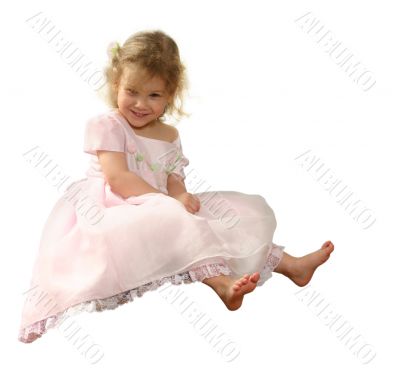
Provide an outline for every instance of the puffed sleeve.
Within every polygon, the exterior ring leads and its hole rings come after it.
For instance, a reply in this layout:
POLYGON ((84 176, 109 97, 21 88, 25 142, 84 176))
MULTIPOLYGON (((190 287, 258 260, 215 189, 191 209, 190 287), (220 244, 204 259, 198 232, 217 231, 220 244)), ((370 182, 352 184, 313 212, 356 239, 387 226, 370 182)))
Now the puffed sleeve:
POLYGON ((86 124, 84 136, 84 146, 83 148, 84 152, 94 155, 97 155, 95 150, 104 150, 125 152, 125 146, 126 138, 124 130, 120 124, 106 114, 102 114, 93 117, 88 120, 86 124))
POLYGON ((185 168, 188 164, 189 166, 189 161, 183 153, 183 149, 181 143, 181 141, 179 135, 176 141, 175 142, 176 146, 175 151, 171 160, 167 165, 166 171, 167 175, 171 174, 172 173, 176 174, 180 176, 185 180, 186 176, 184 172, 184 166, 185 168))

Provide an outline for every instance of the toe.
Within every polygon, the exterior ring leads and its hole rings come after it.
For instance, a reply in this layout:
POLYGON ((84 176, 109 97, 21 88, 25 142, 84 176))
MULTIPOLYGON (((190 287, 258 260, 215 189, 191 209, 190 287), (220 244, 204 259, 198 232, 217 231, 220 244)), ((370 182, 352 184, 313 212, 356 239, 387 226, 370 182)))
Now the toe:
POLYGON ((333 251, 334 247, 333 243, 331 241, 327 241, 325 244, 327 245, 324 247, 329 253, 333 251))
POLYGON ((333 243, 331 241, 328 241, 324 242, 324 243, 321 248, 326 250, 331 251, 333 250, 333 243))
POLYGON ((250 279, 251 281, 256 283, 260 279, 260 275, 259 272, 257 272, 253 274, 252 275, 250 279))

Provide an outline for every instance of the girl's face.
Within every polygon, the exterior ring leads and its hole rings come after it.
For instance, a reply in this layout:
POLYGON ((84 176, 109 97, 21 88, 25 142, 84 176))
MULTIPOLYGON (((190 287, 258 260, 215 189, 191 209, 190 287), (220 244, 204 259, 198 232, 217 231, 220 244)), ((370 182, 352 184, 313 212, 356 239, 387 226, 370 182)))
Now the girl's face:
POLYGON ((130 124, 136 128, 144 128, 146 125, 151 126, 156 124, 159 117, 163 114, 165 107, 168 103, 168 100, 164 81, 158 77, 154 77, 146 82, 140 82, 136 85, 132 82, 135 78, 132 69, 124 68, 117 89, 117 100, 118 108, 122 115, 127 119, 130 124))

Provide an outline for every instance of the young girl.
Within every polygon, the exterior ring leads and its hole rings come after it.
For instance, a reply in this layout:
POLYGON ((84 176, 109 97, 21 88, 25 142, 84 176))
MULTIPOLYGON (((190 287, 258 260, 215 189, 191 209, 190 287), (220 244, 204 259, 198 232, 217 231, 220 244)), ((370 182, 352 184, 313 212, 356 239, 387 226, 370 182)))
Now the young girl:
POLYGON ((184 169, 190 161, 184 156, 178 129, 165 123, 164 114, 185 116, 182 106, 183 93, 187 85, 185 68, 181 61, 176 43, 161 30, 135 33, 121 47, 117 42, 108 49, 110 61, 105 70, 107 97, 110 109, 89 119, 84 134, 84 152, 91 155, 90 166, 84 179, 73 182, 56 203, 47 220, 44 227, 30 285, 22 312, 19 340, 25 343, 33 342, 51 327, 56 327, 72 314, 81 311, 100 311, 117 307, 167 282, 176 284, 200 281, 209 286, 215 291, 229 310, 237 310, 241 305, 245 294, 264 284, 273 271, 285 275, 298 285, 303 286, 309 282, 316 268, 327 260, 335 246, 327 240, 320 249, 302 257, 294 257, 284 252, 284 246, 278 246, 272 242, 276 224, 274 213, 262 196, 230 191, 187 192, 184 169))

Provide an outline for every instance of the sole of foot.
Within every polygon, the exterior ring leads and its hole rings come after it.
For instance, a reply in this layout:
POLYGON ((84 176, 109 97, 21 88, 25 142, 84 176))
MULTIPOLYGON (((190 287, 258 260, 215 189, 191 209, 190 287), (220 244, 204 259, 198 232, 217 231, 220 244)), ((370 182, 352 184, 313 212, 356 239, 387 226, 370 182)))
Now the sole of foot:
POLYGON ((314 273, 317 268, 328 260, 331 254, 334 249, 334 244, 330 241, 325 241, 319 250, 298 258, 296 258, 295 263, 292 270, 290 278, 297 285, 303 287, 309 283, 314 273))
POLYGON ((243 301, 244 295, 251 292, 255 289, 260 278, 259 272, 256 272, 250 275, 246 274, 242 277, 238 279, 234 280, 228 285, 222 298, 227 308, 232 311, 239 309, 241 306, 243 301))

